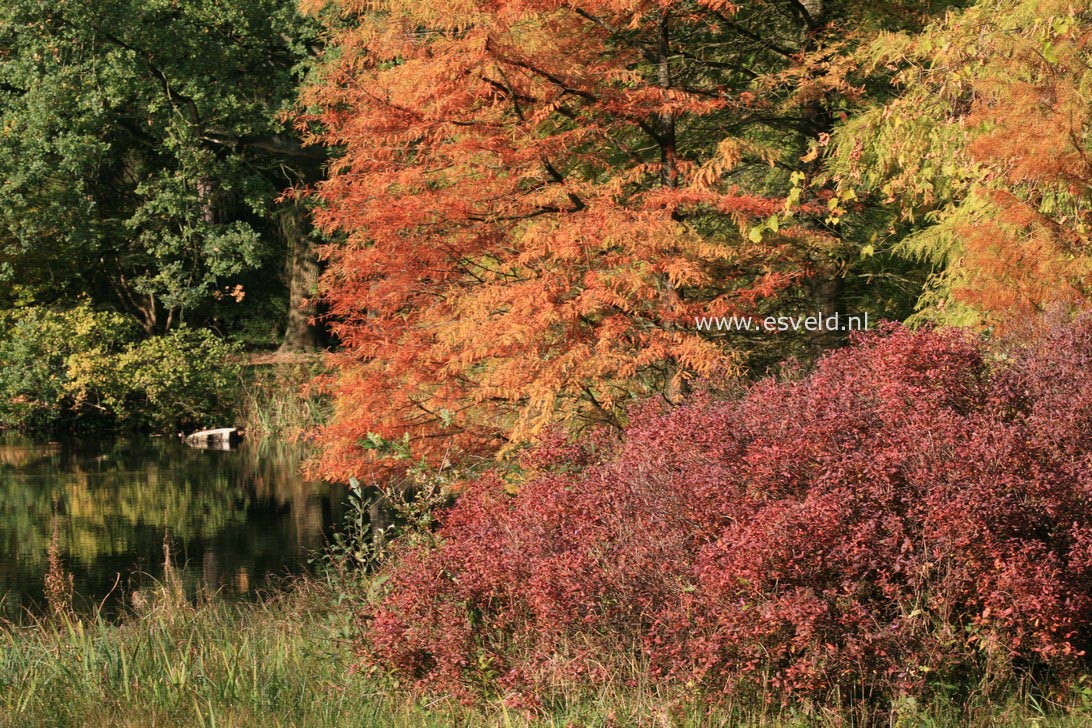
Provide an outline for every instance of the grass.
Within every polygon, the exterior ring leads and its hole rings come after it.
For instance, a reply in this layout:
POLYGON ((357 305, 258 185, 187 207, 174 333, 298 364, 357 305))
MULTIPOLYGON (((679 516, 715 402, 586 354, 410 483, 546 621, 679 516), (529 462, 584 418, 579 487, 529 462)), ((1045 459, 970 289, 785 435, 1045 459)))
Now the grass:
MULTIPOLYGON (((535 721, 498 703, 484 708, 468 708, 444 699, 418 703, 388 679, 359 669, 353 646, 353 603, 364 596, 341 585, 315 578, 297 580, 256 603, 243 604, 215 599, 194 606, 185 600, 169 581, 147 597, 145 607, 117 624, 58 613, 31 626, 0 628, 0 725, 9 726, 411 726, 710 726, 860 725, 852 714, 721 708, 707 712, 699 701, 686 701, 640 686, 575 689, 535 721)), ((908 702, 878 722, 885 725, 1080 726, 1092 724, 1092 710, 1087 705, 1049 716, 1027 701, 1015 699, 1008 704, 968 706, 940 703, 922 708, 908 702)))
POLYGON ((115 625, 101 619, 81 620, 66 614, 28 627, 9 626, 0 633, 0 725, 170 726, 260 725, 383 725, 362 675, 350 672, 351 652, 343 635, 346 617, 323 605, 323 597, 315 588, 294 589, 256 604, 239 604, 216 600, 195 607, 169 596, 163 589, 144 610, 115 625))
MULTIPOLYGON (((421 704, 401 693, 390 681, 353 668, 358 664, 352 646, 352 607, 344 587, 312 578, 299 580, 256 603, 243 604, 215 599, 192 606, 167 583, 148 597, 145 609, 116 625, 100 619, 81 620, 69 614, 55 615, 28 627, 6 626, 0 633, 0 726, 105 726, 503 726, 528 724, 526 718, 499 705, 487 710, 471 709, 443 699, 421 704)), ((592 702, 566 707, 539 722, 546 725, 613 725, 642 723, 633 706, 621 710, 592 702)), ((706 724, 696 713, 688 724, 706 724)), ((662 724, 654 710, 649 717, 662 724)))
POLYGON ((47 582, 48 613, 29 625, 0 624, 0 726, 255 726, 388 727, 505 726, 677 726, 685 728, 712 726, 1055 726, 1065 728, 1092 725, 1092 683, 1084 682, 1064 705, 1044 705, 1030 697, 1014 695, 1004 703, 937 700, 924 706, 907 699, 882 714, 861 715, 836 708, 782 708, 764 703, 761 695, 745 703, 710 706, 698 696, 653 685, 639 665, 628 665, 605 685, 567 685, 555 690, 544 713, 532 716, 506 708, 501 700, 471 708, 444 698, 417 699, 388 676, 361 668, 356 651, 355 606, 367 600, 376 585, 350 571, 327 569, 324 576, 298 577, 254 602, 227 601, 213 596, 192 604, 185 596, 165 538, 163 580, 152 589, 131 595, 132 610, 117 623, 98 616, 82 617, 72 610, 72 586, 57 557, 51 559, 47 582))
POLYGON ((321 372, 322 362, 318 357, 255 358, 245 369, 240 382, 240 395, 237 409, 240 423, 249 437, 258 440, 294 441, 304 432, 312 431, 326 421, 330 405, 326 398, 307 391, 307 386, 315 376, 321 372))

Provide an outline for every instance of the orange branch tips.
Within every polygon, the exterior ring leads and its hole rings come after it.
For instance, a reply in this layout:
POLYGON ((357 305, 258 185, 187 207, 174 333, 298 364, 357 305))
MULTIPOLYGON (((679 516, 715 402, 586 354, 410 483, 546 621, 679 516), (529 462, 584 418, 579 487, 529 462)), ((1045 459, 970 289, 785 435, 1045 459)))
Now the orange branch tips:
POLYGON ((412 438, 415 454, 431 460, 502 451, 532 440, 549 425, 618 421, 623 404, 643 393, 679 400, 692 377, 729 377, 739 364, 736 350, 694 329, 694 316, 745 311, 799 277, 809 233, 799 215, 754 234, 757 225, 787 212, 788 174, 800 153, 776 151, 809 130, 792 128, 790 108, 806 73, 785 73, 808 63, 807 26, 790 5, 780 10, 719 2, 502 0, 343 2, 344 27, 336 32, 323 72, 304 97, 311 111, 301 122, 317 142, 342 153, 318 191, 317 223, 330 237, 323 291, 344 349, 335 356, 336 372, 329 384, 337 403, 334 419, 321 433, 324 476, 359 475, 365 437, 412 438))

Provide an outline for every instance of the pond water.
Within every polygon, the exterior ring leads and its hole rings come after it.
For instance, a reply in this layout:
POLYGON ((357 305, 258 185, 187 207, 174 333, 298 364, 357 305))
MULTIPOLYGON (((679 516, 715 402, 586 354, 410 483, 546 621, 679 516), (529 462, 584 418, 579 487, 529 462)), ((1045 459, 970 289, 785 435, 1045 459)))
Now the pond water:
POLYGON ((44 608, 44 581, 51 539, 56 536, 63 568, 73 575, 77 608, 90 609, 102 603, 106 614, 116 613, 127 598, 163 575, 165 536, 187 593, 215 592, 232 597, 250 597, 275 578, 307 569, 310 555, 322 547, 332 528, 341 522, 344 488, 304 480, 299 469, 302 453, 297 448, 244 446, 232 451, 196 450, 170 439, 39 442, 0 432, 0 618, 21 622, 44 608))

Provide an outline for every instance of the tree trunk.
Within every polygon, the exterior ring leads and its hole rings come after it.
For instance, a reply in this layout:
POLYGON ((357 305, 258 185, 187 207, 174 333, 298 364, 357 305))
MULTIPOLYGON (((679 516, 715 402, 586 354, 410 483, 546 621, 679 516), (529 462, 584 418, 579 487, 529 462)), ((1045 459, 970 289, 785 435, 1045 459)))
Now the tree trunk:
MULTIPOLYGON (((670 188, 676 188, 679 182, 678 177, 676 126, 676 120, 673 113, 665 110, 661 112, 659 120, 659 140, 661 168, 661 185, 670 188)), ((670 54, 670 14, 665 10, 660 14, 658 46, 658 85, 665 90, 672 88, 672 81, 669 62, 670 54)), ((664 365, 663 397, 671 404, 681 404, 686 394, 686 386, 678 363, 674 357, 668 357, 664 365)), ((661 279, 662 299, 666 307, 673 307, 678 303, 679 293, 665 274, 661 279)), ((668 321, 664 326, 665 330, 671 330, 675 326, 668 321)))
POLYGON ((203 221, 210 225, 214 225, 218 222, 217 205, 218 187, 214 179, 207 177, 201 177, 197 183, 197 192, 203 221))
POLYGON ((289 285, 289 303, 286 329, 279 352, 300 352, 315 349, 318 344, 318 335, 313 322, 317 311, 315 301, 320 268, 316 253, 310 241, 306 210, 300 202, 286 203, 280 212, 279 219, 282 237, 288 247, 287 264, 287 273, 289 285))
MULTIPOLYGON (((807 298, 812 304, 804 315, 819 315, 825 320, 836 315, 840 326, 847 324, 845 304, 843 300, 845 279, 841 271, 827 267, 808 280, 805 286, 807 298)), ((821 329, 807 333, 808 356, 811 361, 815 361, 829 350, 842 344, 847 337, 847 332, 821 329)))

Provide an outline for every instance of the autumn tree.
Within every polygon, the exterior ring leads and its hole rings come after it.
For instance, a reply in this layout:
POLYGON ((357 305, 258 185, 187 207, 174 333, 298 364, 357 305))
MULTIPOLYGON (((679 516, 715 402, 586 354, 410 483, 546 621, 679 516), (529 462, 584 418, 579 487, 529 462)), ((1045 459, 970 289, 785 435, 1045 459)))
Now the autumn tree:
POLYGON ((1092 165, 1090 147, 1092 70, 1087 61, 1092 44, 1092 3, 1027 0, 981 0, 965 10, 953 12, 923 32, 881 36, 865 53, 873 73, 890 78, 903 90, 897 98, 851 120, 836 134, 831 163, 843 187, 867 193, 871 201, 897 209, 913 230, 898 243, 902 253, 933 265, 934 274, 921 297, 919 319, 986 325, 1008 324, 1053 304, 1085 306, 1090 301, 1092 278, 1092 165))
POLYGON ((317 224, 338 240, 323 251, 331 262, 323 287, 344 350, 336 356, 336 416, 321 434, 326 475, 357 474, 368 437, 414 438, 416 453, 433 459, 500 449, 529 440, 551 422, 619 421, 621 406, 634 395, 656 393, 671 402, 682 398, 692 377, 728 377, 739 364, 739 343, 695 331, 695 315, 753 314, 808 277, 836 257, 841 241, 829 223, 829 207, 801 193, 800 179, 809 172, 808 143, 827 131, 854 91, 840 56, 862 19, 844 7, 795 2, 733 4, 720 0, 447 2, 337 2, 347 26, 335 34, 323 73, 304 95, 311 111, 301 123, 342 154, 317 192, 317 224))

